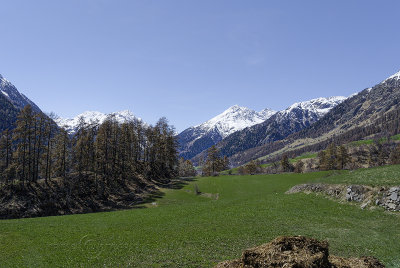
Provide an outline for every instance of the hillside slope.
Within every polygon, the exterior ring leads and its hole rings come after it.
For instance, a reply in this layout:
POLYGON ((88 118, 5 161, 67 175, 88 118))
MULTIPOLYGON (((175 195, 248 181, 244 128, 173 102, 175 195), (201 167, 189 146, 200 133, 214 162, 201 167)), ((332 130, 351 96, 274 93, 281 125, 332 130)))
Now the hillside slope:
POLYGON ((32 101, 24 95, 18 91, 16 87, 10 82, 6 79, 0 74, 0 91, 17 109, 21 110, 24 106, 28 105, 28 104, 32 106, 33 111, 37 112, 41 112, 40 108, 32 101))
POLYGON ((266 144, 250 149, 242 153, 235 154, 231 158, 231 162, 235 165, 239 165, 252 159, 273 157, 285 152, 290 152, 294 154, 300 153, 305 151, 320 150, 325 148, 328 143, 333 142, 341 143, 364 138, 373 135, 383 135, 385 136, 398 134, 400 130, 400 71, 371 88, 366 89, 342 102, 331 110, 317 122, 300 131, 289 136, 284 140, 266 144))
POLYGON ((0 74, 0 132, 8 128, 13 128, 18 115, 20 110, 25 106, 29 104, 35 112, 41 112, 40 108, 33 102, 24 95, 17 90, 17 88, 0 74))
POLYGON ((293 133, 301 130, 313 124, 330 110, 345 99, 345 97, 338 96, 340 97, 318 98, 303 102, 295 103, 283 111, 278 112, 262 123, 253 126, 234 133, 223 140, 218 145, 223 155, 230 156, 236 153, 258 146, 282 139, 293 133))

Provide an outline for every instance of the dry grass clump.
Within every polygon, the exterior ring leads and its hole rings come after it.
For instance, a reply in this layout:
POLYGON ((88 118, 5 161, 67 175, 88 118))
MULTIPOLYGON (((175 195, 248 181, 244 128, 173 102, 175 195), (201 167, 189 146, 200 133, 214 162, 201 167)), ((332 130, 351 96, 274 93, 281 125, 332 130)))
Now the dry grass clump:
POLYGON ((317 267, 324 268, 361 268, 384 267, 378 260, 373 257, 351 258, 348 259, 334 256, 329 256, 328 242, 300 236, 289 237, 281 236, 266 244, 253 248, 245 250, 240 259, 231 261, 225 261, 218 264, 215 268, 263 268, 270 267, 305 268, 317 267))

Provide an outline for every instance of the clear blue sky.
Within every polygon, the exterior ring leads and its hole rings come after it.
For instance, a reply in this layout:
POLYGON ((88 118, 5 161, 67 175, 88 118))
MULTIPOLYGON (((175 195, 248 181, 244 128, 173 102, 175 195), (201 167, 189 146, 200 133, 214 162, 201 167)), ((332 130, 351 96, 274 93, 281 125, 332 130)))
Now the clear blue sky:
POLYGON ((258 110, 268 107, 277 110, 283 109, 294 102, 322 96, 349 95, 375 84, 400 69, 399 1, 333 0, 329 1, 311 0, 276 1, 258 0, 165 0, 151 1, 93 0, 43 1, 1 0, 0 30, 1 34, 0 72, 45 111, 53 111, 63 117, 71 117, 87 110, 110 112, 128 109, 149 123, 154 123, 160 116, 166 116, 179 131, 209 119, 232 105, 236 104, 258 110))

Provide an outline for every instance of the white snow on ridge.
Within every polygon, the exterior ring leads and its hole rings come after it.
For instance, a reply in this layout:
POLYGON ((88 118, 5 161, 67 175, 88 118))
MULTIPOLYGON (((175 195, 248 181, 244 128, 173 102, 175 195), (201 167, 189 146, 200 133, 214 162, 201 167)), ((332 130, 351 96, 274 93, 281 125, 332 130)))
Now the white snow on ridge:
POLYGON ((394 78, 398 80, 399 78, 400 80, 400 71, 396 73, 388 78, 389 79, 390 79, 394 78))
POLYGON ((2 90, 1 89, 1 93, 7 97, 9 98, 9 97, 8 93, 2 90))
POLYGON ((92 123, 96 122, 100 124, 103 123, 108 116, 114 116, 117 122, 121 123, 134 120, 135 119, 142 120, 136 117, 132 112, 128 110, 123 110, 125 111, 116 112, 108 114, 96 111, 87 111, 72 118, 60 118, 54 119, 57 125, 66 129, 69 134, 73 134, 76 130, 79 123, 80 118, 83 118, 86 123, 92 123))
POLYGON ((307 110, 316 114, 320 117, 324 115, 330 111, 333 107, 339 104, 344 101, 348 97, 340 96, 333 96, 335 97, 330 97, 326 98, 322 97, 314 99, 307 101, 295 103, 290 106, 286 109, 280 112, 279 113, 283 115, 291 113, 294 109, 307 110))
POLYGON ((192 128, 199 128, 206 132, 213 130, 217 131, 220 135, 224 138, 236 131, 258 124, 266 120, 277 112, 269 109, 265 109, 260 112, 257 112, 245 107, 234 105, 226 110, 222 113, 207 121, 192 128))
POLYGON ((400 71, 396 73, 387 78, 383 81, 381 82, 383 83, 391 79, 393 79, 400 80, 400 71))

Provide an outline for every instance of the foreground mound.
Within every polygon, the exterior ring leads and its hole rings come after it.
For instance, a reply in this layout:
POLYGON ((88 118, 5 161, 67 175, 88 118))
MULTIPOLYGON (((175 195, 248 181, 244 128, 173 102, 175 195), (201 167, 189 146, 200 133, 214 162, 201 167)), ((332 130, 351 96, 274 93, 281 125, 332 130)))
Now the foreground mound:
POLYGON ((375 257, 349 258, 344 258, 333 256, 329 256, 328 242, 324 241, 319 241, 315 239, 301 236, 287 237, 282 236, 275 239, 271 242, 254 248, 248 249, 244 251, 241 258, 237 260, 225 261, 218 264, 215 268, 248 268, 279 267, 306 268, 310 267, 333 268, 360 268, 385 267, 375 257))

